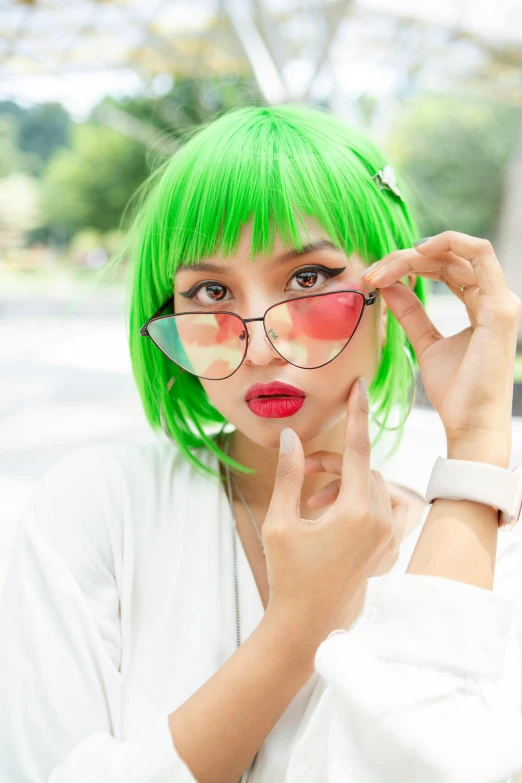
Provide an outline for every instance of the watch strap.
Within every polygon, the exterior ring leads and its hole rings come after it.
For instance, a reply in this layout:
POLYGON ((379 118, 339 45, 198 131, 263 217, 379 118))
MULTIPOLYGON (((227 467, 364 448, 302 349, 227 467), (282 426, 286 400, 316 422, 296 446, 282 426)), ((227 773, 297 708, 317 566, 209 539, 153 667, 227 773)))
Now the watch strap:
POLYGON ((439 456, 436 461, 431 474, 426 493, 426 501, 430 503, 437 498, 443 498, 455 500, 470 500, 489 505, 499 510, 499 526, 512 529, 520 517, 522 510, 522 467, 517 467, 512 470, 489 464, 475 461, 447 459, 439 456))

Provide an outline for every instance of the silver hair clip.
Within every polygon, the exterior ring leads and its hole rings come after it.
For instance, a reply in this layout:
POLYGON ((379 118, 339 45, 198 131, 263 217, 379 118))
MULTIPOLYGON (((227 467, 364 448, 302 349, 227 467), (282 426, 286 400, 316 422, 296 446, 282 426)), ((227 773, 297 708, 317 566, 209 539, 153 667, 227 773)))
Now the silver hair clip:
POLYGON ((395 172, 390 165, 386 165, 383 170, 378 170, 376 174, 372 178, 380 189, 385 189, 389 190, 402 199, 402 195, 397 185, 395 172))

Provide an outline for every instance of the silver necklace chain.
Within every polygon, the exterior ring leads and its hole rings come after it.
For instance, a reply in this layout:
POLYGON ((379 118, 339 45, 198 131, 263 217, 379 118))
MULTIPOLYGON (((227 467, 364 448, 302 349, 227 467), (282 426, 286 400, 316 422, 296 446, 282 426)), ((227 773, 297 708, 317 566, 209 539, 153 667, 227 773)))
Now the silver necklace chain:
MULTIPOLYGON (((227 493, 231 511, 232 519, 232 538, 233 560, 235 607, 236 646, 238 649, 241 643, 240 625, 239 602, 238 578, 236 541, 237 523, 233 507, 230 470, 228 464, 225 465, 227 485, 227 493)), ((241 492, 235 480, 234 481, 235 485, 241 500, 251 519, 264 551, 264 547, 261 535, 252 513, 241 492)), ((225 445, 225 452, 228 457, 230 438, 227 437, 225 445)), ((250 768, 251 771, 258 755, 258 751, 252 761, 250 768)), ((242 783, 244 775, 243 774, 237 783, 242 783)))
POLYGON ((261 534, 254 517, 236 481, 235 477, 233 477, 234 484, 242 502, 246 510, 249 515, 256 532, 262 548, 263 554, 266 558, 264 545, 261 534))
MULTIPOLYGON (((234 513, 232 498, 231 482, 229 466, 225 465, 227 485, 227 492, 232 518, 232 541, 233 559, 234 581, 235 605, 236 637, 236 646, 238 649, 241 643, 240 627, 239 606, 238 583, 237 554, 236 547, 236 538, 237 524, 234 513)), ((228 457, 229 443, 229 439, 226 439, 225 452, 228 457)))

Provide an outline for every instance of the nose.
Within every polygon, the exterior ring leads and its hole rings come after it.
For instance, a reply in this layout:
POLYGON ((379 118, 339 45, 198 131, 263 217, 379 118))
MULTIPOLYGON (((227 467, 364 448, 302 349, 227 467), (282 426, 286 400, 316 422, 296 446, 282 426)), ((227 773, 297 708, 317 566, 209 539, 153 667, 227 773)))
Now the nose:
POLYGON ((283 364, 285 361, 274 348, 266 335, 262 321, 255 321, 247 324, 248 331, 249 335, 247 351, 245 358, 245 362, 249 362, 258 365, 265 365, 270 363, 275 358, 279 359, 283 364))

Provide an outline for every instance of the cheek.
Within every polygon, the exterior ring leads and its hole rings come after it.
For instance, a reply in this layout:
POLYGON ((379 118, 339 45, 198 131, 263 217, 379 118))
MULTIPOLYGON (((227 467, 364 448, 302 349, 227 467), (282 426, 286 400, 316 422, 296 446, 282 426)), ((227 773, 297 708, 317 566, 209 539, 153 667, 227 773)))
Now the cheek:
POLYGON ((229 379, 214 381, 209 381, 204 379, 200 379, 201 384, 208 397, 210 402, 214 407, 225 415, 229 413, 231 407, 237 399, 237 381, 235 381, 233 375, 229 379))
POLYGON ((371 359, 374 355, 378 355, 380 330, 379 313, 374 304, 372 307, 366 308, 360 323, 355 333, 341 355, 345 354, 351 362, 367 361, 367 359, 371 359))
POLYGON ((379 315, 367 309, 357 330, 343 352, 330 364, 322 368, 325 373, 321 381, 325 389, 330 388, 334 393, 335 399, 341 390, 341 397, 356 377, 363 375, 370 384, 378 368, 380 356, 380 335, 378 319, 379 315), (339 386, 339 380, 344 377, 349 381, 346 388, 339 386))
POLYGON ((346 396, 355 378, 361 375, 371 382, 377 369, 379 360, 379 342, 377 338, 378 332, 375 322, 375 318, 372 313, 372 318, 364 319, 348 344, 338 357, 328 364, 316 370, 309 371, 308 377, 304 375, 307 390, 318 398, 328 400, 336 406, 339 402, 345 404, 346 396))

